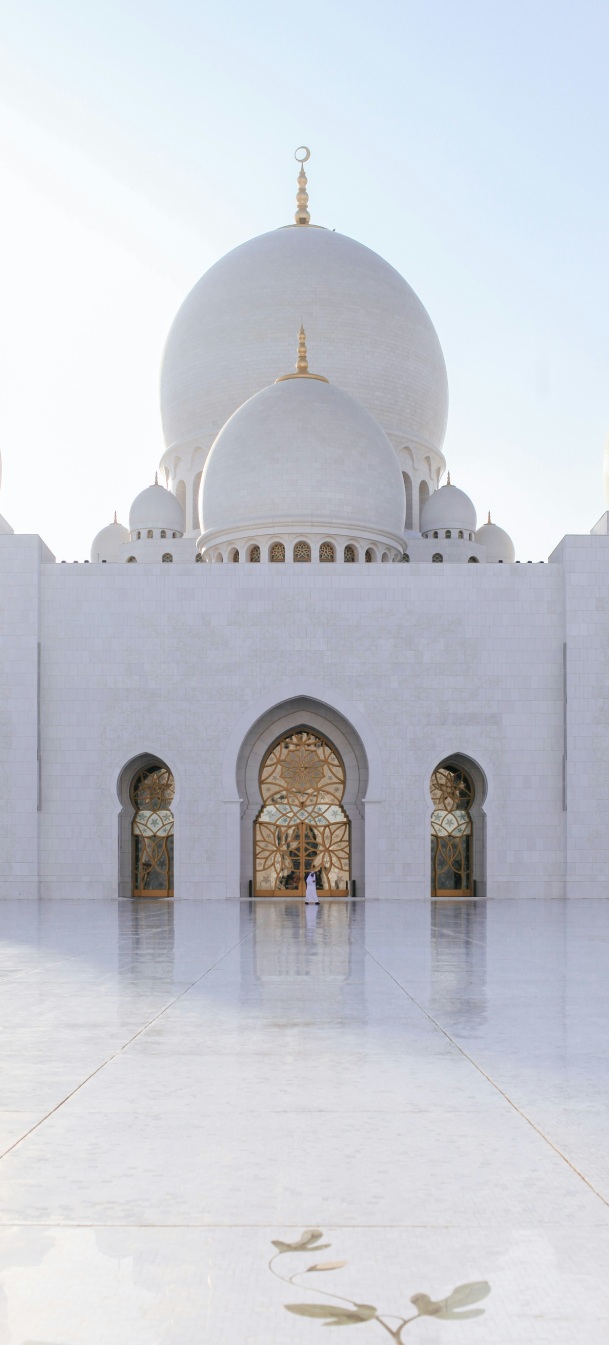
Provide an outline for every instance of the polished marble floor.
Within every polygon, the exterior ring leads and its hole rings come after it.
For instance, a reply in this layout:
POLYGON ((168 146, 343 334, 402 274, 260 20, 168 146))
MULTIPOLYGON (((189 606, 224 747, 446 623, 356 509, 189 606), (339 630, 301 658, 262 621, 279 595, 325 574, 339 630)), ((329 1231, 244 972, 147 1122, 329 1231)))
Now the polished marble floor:
POLYGON ((609 1335, 609 901, 430 903, 331 903, 316 910, 297 902, 205 903, 4 902, 0 907, 0 1345, 323 1345, 326 1324, 358 1326, 356 1341, 470 1345, 607 1345, 609 1335))

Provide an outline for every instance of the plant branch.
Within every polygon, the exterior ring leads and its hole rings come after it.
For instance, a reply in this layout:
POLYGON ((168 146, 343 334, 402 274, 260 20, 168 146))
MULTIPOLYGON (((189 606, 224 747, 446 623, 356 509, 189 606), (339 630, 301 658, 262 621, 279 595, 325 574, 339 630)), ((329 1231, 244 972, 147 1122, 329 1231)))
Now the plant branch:
POLYGON ((381 1315, 377 1314, 376 1320, 386 1329, 396 1342, 396 1345, 404 1345, 403 1341, 402 1332, 405 1326, 416 1320, 419 1314, 414 1314, 411 1318, 407 1319, 397 1318, 400 1324, 396 1331, 392 1330, 381 1317, 392 1317, 395 1315, 385 1313, 381 1315))
POLYGON ((271 1258, 268 1263, 268 1267, 272 1274, 281 1281, 286 1284, 290 1284, 290 1280, 281 1275, 273 1268, 273 1264, 278 1257, 284 1253, 277 1251, 271 1258))
MULTIPOLYGON (((356 1309, 358 1305, 356 1301, 335 1292, 324 1291, 311 1284, 296 1285, 295 1281, 300 1277, 310 1273, 306 1271, 295 1272, 289 1277, 282 1276, 273 1266, 277 1258, 285 1253, 278 1251, 269 1259, 268 1268, 271 1273, 283 1283, 293 1288, 297 1287, 335 1301, 343 1302, 356 1309)), ((404 1345, 402 1334, 403 1329, 418 1317, 418 1312, 408 1319, 400 1318, 395 1314, 385 1313, 374 1318, 386 1331, 398 1345, 404 1345), (396 1319, 400 1324, 394 1331, 381 1316, 396 1319)))
MULTIPOLYGON (((357 1302, 344 1296, 339 1295, 335 1292, 324 1291, 311 1285, 311 1291, 328 1298, 337 1299, 354 1307, 357 1308, 357 1302)), ((305 1270, 304 1272, 295 1272, 293 1276, 287 1281, 295 1287, 306 1289, 309 1286, 295 1286, 294 1282, 299 1275, 308 1274, 305 1270)))

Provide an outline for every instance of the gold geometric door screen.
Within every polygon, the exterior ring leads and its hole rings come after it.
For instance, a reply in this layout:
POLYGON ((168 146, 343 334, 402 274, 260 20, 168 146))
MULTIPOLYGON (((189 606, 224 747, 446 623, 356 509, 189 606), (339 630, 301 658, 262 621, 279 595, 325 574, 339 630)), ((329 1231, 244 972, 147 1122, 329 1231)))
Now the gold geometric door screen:
POLYGON ((431 778, 430 790, 434 808, 431 820, 431 886, 432 896, 471 896, 473 892, 472 869, 472 853, 473 831, 470 811, 474 796, 473 784, 466 772, 453 763, 448 763, 436 769, 431 778))
POLYGON ((137 771, 131 785, 131 801, 135 809, 132 825, 132 896, 137 897, 174 897, 173 870, 174 821, 171 809, 175 790, 174 778, 168 768, 161 766, 149 766, 137 771))
POLYGON ((300 729, 289 733, 272 747, 262 763, 259 780, 262 806, 254 824, 254 891, 256 896, 273 896, 288 893, 295 896, 304 896, 307 875, 314 870, 318 892, 339 896, 347 896, 350 871, 350 826, 348 817, 341 805, 345 787, 345 770, 337 752, 324 738, 308 729, 300 729))

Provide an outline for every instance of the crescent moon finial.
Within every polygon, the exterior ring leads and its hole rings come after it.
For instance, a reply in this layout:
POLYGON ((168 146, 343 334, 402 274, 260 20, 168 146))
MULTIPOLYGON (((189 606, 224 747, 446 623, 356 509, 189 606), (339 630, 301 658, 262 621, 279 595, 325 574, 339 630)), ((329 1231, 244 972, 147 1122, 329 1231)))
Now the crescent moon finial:
POLYGON ((310 149, 304 145, 297 148, 294 154, 295 159, 300 165, 300 172, 298 176, 298 189, 296 197, 297 209, 294 217, 296 225, 308 225, 310 222, 310 215, 308 207, 307 177, 304 170, 304 164, 310 159, 310 149))

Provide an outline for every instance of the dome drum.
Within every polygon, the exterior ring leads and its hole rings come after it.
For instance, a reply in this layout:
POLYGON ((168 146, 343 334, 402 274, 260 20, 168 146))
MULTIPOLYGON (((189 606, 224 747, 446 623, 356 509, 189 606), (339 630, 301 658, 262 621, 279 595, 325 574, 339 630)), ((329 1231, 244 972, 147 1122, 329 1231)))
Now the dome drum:
POLYGON ((301 563, 322 564, 331 561, 338 563, 364 563, 366 558, 377 561, 401 561, 404 548, 403 543, 393 534, 382 534, 377 531, 374 536, 352 531, 338 532, 335 526, 324 531, 318 530, 314 531, 304 528, 281 532, 251 529, 233 530, 229 535, 207 534, 198 541, 201 556, 206 562, 227 561, 247 562, 252 560, 252 549, 260 563, 273 563, 273 547, 283 548, 282 561, 297 565, 301 563))

